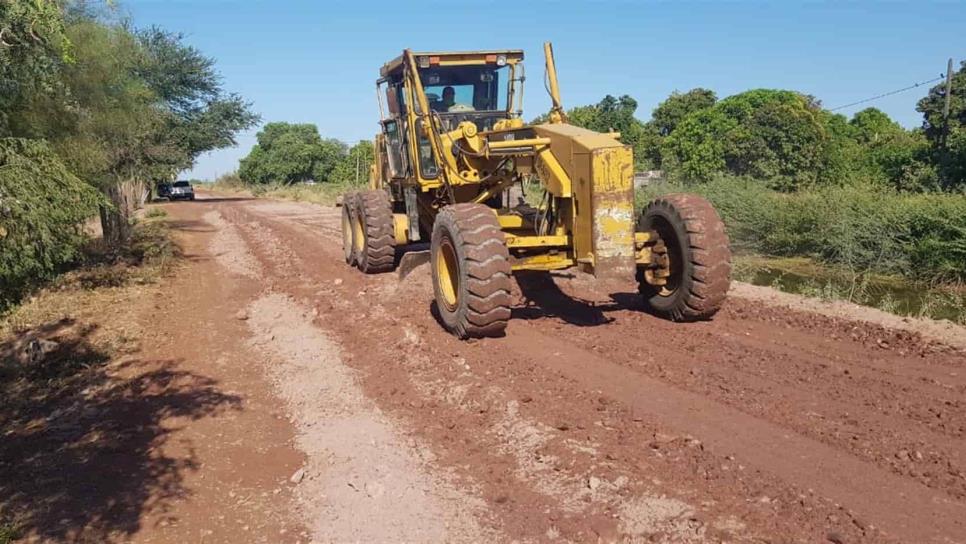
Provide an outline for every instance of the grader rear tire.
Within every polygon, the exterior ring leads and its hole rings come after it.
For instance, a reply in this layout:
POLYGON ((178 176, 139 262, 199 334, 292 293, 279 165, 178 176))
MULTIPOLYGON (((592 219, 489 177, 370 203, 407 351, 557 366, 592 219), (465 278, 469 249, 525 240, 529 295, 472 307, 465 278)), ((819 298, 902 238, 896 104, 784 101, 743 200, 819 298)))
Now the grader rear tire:
POLYGON ((493 210, 482 204, 465 203, 448 206, 442 209, 435 219, 431 242, 431 264, 436 305, 443 324, 452 333, 462 339, 503 335, 510 316, 510 279, 511 270, 508 253, 503 234, 493 210))
POLYGON ((644 280, 643 269, 638 269, 639 286, 647 306, 657 314, 675 321, 694 321, 710 319, 722 306, 730 286, 731 256, 729 242, 723 223, 712 205, 702 197, 686 194, 671 194, 655 199, 643 210, 636 230, 656 232, 666 247, 671 274, 665 286, 654 286, 644 280))
POLYGON ((355 192, 345 193, 342 202, 342 212, 341 227, 345 262, 351 266, 356 264, 357 257, 355 249, 354 235, 355 213, 357 193, 355 192))
POLYGON ((355 232, 360 237, 360 241, 354 245, 358 251, 356 258, 356 264, 363 273, 373 274, 391 271, 394 267, 395 259, 395 240, 392 207, 388 194, 381 190, 369 190, 360 192, 356 196, 355 203, 356 217, 359 229, 355 232))

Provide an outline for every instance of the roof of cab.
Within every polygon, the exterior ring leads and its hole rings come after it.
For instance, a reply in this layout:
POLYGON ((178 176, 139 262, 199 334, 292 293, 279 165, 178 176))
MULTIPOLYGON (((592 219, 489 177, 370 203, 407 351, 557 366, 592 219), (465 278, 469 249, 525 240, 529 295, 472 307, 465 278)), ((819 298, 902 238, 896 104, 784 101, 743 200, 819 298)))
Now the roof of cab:
MULTIPOLYGON (((414 57, 418 58, 423 56, 432 57, 438 57, 442 66, 448 63, 459 64, 487 64, 486 57, 496 55, 506 55, 508 59, 514 62, 523 60, 524 54, 523 50, 517 49, 510 49, 506 50, 457 51, 441 52, 413 52, 414 57)), ((386 77, 402 69, 403 63, 405 56, 405 52, 381 66, 380 73, 380 77, 386 77)))

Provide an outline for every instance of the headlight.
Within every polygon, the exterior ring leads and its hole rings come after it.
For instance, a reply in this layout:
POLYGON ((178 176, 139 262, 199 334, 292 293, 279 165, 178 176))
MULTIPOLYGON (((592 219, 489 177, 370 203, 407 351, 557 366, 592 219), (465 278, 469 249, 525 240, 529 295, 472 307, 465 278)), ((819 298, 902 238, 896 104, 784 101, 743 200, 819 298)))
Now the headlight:
POLYGON ((498 55, 496 59, 496 62, 497 66, 502 66, 506 65, 507 60, 506 55, 498 55))

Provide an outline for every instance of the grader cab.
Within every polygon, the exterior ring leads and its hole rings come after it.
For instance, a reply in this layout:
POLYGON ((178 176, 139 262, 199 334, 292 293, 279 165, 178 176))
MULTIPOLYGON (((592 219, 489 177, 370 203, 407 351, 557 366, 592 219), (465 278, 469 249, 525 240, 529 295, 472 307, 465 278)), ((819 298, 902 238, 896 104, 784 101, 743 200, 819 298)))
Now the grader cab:
POLYGON ((394 270, 398 254, 428 242, 435 300, 443 325, 460 338, 502 335, 511 314, 511 275, 519 271, 549 271, 576 267, 599 278, 636 279, 646 305, 655 313, 676 321, 708 320, 721 306, 730 284, 730 251, 724 227, 713 207, 698 195, 671 194, 652 201, 635 218, 632 149, 620 142, 620 133, 599 133, 569 124, 560 97, 552 47, 545 43, 545 78, 553 105, 545 123, 531 125, 522 121, 524 54, 520 50, 415 53, 408 50, 383 66, 376 84, 381 119, 369 189, 344 195, 342 225, 346 262, 369 274, 394 270), (540 188, 543 196, 528 203, 519 190, 523 183, 540 188))

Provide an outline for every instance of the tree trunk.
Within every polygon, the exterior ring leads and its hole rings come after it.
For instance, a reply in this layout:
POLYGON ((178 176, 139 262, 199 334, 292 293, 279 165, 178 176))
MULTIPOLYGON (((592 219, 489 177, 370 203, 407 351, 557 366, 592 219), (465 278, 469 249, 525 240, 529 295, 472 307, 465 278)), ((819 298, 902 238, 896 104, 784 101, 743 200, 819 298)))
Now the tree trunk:
POLYGON ((132 229, 134 211, 143 206, 145 184, 141 181, 133 179, 118 181, 106 188, 105 192, 113 207, 102 206, 100 213, 104 243, 108 249, 116 251, 126 246, 130 240, 132 229))

